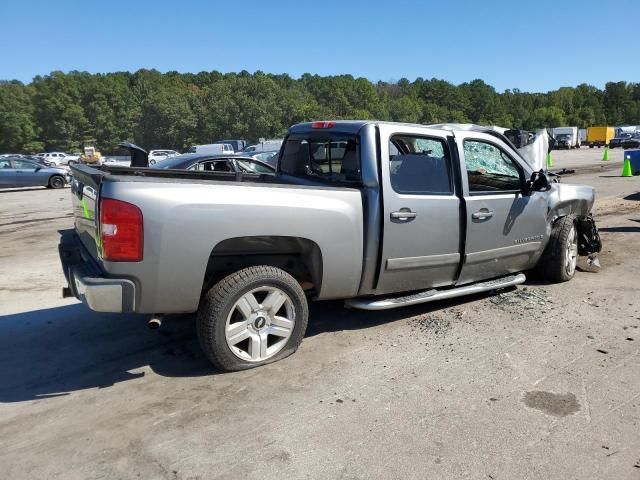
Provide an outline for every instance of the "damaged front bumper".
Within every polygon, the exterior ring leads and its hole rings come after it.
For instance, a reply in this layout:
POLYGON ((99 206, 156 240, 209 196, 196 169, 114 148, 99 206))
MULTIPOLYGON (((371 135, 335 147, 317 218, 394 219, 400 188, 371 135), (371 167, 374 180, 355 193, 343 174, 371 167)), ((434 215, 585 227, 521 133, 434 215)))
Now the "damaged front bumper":
POLYGON ((577 218, 577 227, 579 239, 578 240, 578 252, 580 256, 594 255, 601 251, 602 245, 598 230, 591 213, 590 215, 582 216, 577 218))
POLYGON ((576 223, 578 234, 578 254, 582 256, 588 256, 587 261, 589 266, 600 267, 600 263, 597 254, 602 250, 602 244, 595 221, 594 221, 591 213, 589 215, 578 217, 576 223))

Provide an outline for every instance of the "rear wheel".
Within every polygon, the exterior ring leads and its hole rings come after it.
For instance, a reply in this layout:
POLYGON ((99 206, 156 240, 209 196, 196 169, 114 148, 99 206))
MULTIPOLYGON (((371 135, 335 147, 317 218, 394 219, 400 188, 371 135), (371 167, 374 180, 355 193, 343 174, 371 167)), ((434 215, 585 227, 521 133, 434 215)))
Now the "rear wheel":
POLYGON ((556 282, 563 282, 571 280, 575 274, 578 254, 578 238, 575 217, 572 215, 567 215, 556 222, 553 227, 549 241, 536 267, 536 271, 538 275, 548 280, 556 282))
POLYGON ((56 175, 54 175, 49 179, 48 186, 50 188, 56 189, 63 188, 65 185, 65 180, 62 176, 56 175))
POLYGON ((211 288, 202 299, 197 316, 197 327, 199 342, 205 354, 214 366, 224 371, 233 371, 251 368, 282 359, 295 352, 302 340, 306 329, 308 318, 308 307, 304 292, 297 281, 291 275, 280 269, 268 266, 256 266, 243 269, 224 278, 211 288))

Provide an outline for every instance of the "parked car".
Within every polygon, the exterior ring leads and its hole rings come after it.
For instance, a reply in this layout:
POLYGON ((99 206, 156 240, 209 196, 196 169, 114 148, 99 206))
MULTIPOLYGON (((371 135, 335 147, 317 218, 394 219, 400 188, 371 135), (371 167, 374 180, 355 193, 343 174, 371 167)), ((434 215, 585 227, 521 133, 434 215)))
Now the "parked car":
POLYGON ((49 152, 45 153, 40 153, 35 156, 42 158, 47 161, 57 166, 73 164, 78 162, 79 156, 77 155, 69 155, 65 153, 61 152, 49 152))
POLYGON ((620 133, 619 135, 609 141, 609 148, 613 149, 615 148, 622 147, 624 141, 634 136, 633 135, 632 133, 620 133))
POLYGON ((34 161, 23 158, 9 157, 0 158, 0 186, 7 187, 44 186, 50 188, 62 188, 71 181, 71 177, 67 170, 62 168, 45 166, 34 161))
POLYGON ((186 153, 191 153, 216 154, 235 154, 234 150, 232 146, 228 144, 208 144, 206 145, 199 145, 193 146, 188 149, 186 153))
POLYGON ((150 168, 167 169, 194 170, 218 172, 239 172, 265 174, 271 174, 275 173, 275 168, 266 163, 251 157, 241 156, 233 156, 198 154, 185 154, 174 157, 158 162, 150 168))
POLYGON ((150 150, 148 153, 148 159, 149 165, 154 165, 156 162, 161 161, 174 156, 180 155, 180 153, 173 150, 150 150))
POLYGON ((640 148, 640 132, 633 134, 630 136, 623 139, 620 146, 624 149, 635 149, 640 148))
POLYGON ((327 121, 295 125, 288 130, 275 175, 236 175, 144 168, 113 170, 82 165, 73 166, 72 200, 76 217, 75 230, 65 231, 60 240, 61 261, 68 283, 63 295, 77 297, 95 311, 149 313, 155 325, 159 314, 197 312, 197 333, 205 354, 216 367, 225 371, 246 369, 284 358, 294 352, 304 337, 308 319, 307 299, 344 299, 351 308, 381 310, 506 288, 526 281, 523 272, 535 268, 541 277, 553 281, 568 281, 575 275, 577 256, 593 254, 602 248, 591 214, 595 193, 593 187, 558 183, 531 166, 502 134, 482 127, 454 126, 432 127, 373 121, 327 121))

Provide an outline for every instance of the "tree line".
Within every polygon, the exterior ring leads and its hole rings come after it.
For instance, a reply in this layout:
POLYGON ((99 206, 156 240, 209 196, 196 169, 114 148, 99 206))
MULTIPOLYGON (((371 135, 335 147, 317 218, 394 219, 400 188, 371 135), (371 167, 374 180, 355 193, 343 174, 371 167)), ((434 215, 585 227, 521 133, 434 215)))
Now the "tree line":
POLYGON ((28 85, 17 81, 0 81, 0 152, 23 153, 42 151, 78 151, 84 142, 91 141, 105 154, 116 153, 119 141, 128 140, 147 148, 171 148, 182 151, 189 146, 226 138, 243 138, 253 142, 261 137, 282 137, 291 124, 317 119, 374 119, 427 124, 447 122, 468 122, 531 130, 544 127, 640 124, 640 83, 608 82, 603 90, 586 84, 563 88, 545 93, 528 93, 513 89, 500 93, 480 79, 458 85, 435 78, 376 83, 349 75, 325 76, 306 74, 297 79, 285 74, 201 72, 196 74, 172 72, 164 73, 142 69, 134 73, 124 72, 93 74, 85 72, 58 72, 36 77, 28 85))

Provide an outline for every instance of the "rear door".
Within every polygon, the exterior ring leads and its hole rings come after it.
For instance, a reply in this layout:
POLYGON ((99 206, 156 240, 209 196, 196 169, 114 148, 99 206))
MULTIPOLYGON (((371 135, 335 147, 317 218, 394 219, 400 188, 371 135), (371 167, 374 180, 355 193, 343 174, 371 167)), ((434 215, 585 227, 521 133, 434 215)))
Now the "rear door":
POLYGON ((546 211, 547 207, 546 193, 534 192, 530 195, 523 195, 522 190, 525 181, 531 174, 530 168, 503 142, 491 135, 473 132, 467 132, 456 136, 459 151, 463 155, 462 168, 463 189, 466 206, 466 239, 464 263, 458 283, 468 283, 528 269, 535 264, 547 233, 546 211))
POLYGON ((447 132, 441 130, 383 124, 379 126, 381 142, 380 149, 384 209, 382 240, 382 258, 377 293, 389 293, 449 285, 455 282, 461 261, 460 248, 460 200, 455 191, 454 172, 451 153, 448 142, 447 132))

